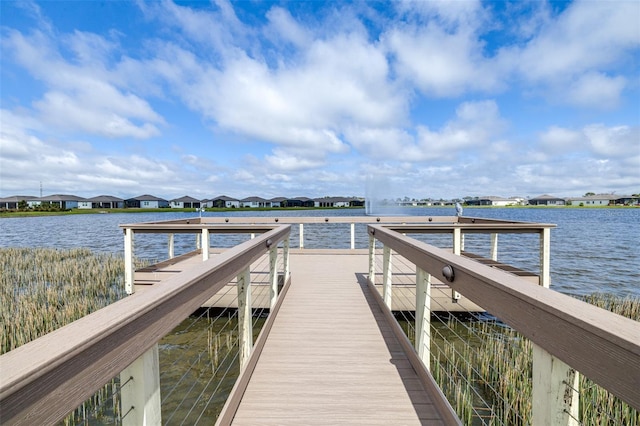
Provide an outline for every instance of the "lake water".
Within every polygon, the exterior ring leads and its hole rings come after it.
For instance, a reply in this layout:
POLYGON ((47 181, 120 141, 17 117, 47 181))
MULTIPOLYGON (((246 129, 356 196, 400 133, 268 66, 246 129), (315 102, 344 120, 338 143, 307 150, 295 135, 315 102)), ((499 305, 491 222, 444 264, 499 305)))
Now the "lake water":
MULTIPOLYGON (((551 268, 552 288, 568 294, 589 294, 595 292, 608 292, 623 296, 632 295, 640 298, 640 209, 599 209, 531 208, 464 208, 465 216, 547 223, 558 225, 551 232, 551 268)), ((0 219, 0 247, 48 247, 63 248, 86 247, 98 252, 123 253, 123 234, 118 224, 196 217, 197 213, 167 212, 163 213, 127 213, 74 215, 0 219)), ((514 234, 499 237, 499 260, 525 269, 536 270, 538 236, 514 234)), ((348 225, 305 225, 305 248, 326 247, 348 248, 350 240, 348 225)), ((202 216, 265 216, 269 217, 302 216, 360 216, 365 214, 364 209, 336 209, 329 210, 206 212, 202 216)), ((167 237, 160 235, 136 235, 136 256, 159 261, 167 257, 167 237)), ((409 208, 404 213, 417 216, 433 216, 454 215, 454 208, 409 208)), ((175 235, 176 255, 195 248, 195 237, 191 235, 175 235)), ((465 239, 465 247, 471 251, 476 247, 488 247, 487 236, 469 236, 465 239)), ((227 247, 242 241, 243 237, 218 237, 213 238, 211 246, 227 247)), ((368 238, 365 225, 356 225, 356 247, 367 248, 368 238)), ((419 237, 432 244, 444 247, 451 246, 450 237, 432 235, 419 237)), ((298 227, 292 226, 292 246, 296 247, 298 227)))

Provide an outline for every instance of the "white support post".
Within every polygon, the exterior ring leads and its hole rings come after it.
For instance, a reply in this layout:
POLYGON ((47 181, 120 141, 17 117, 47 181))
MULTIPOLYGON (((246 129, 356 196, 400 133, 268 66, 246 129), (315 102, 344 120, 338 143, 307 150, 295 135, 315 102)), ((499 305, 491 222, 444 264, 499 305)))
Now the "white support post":
POLYGON ((252 240, 255 239, 255 233, 251 233, 250 235, 250 239, 252 240))
POLYGON ((202 257, 203 261, 205 261, 209 259, 209 249, 210 245, 209 238, 210 237, 209 230, 208 228, 203 228, 202 231, 202 246, 201 244, 202 250, 202 257))
POLYGON ((200 249, 201 247, 201 234, 196 234, 196 249, 200 249))
POLYGON ((252 316, 251 307, 251 293, 250 270, 247 268, 237 276, 238 313, 240 365, 241 372, 245 368, 250 356, 253 343, 252 316))
MULTIPOLYGON (((453 253, 456 255, 460 255, 463 248, 463 242, 464 244, 463 236, 459 227, 455 227, 453 234, 453 253)), ((451 293, 452 300, 455 304, 461 298, 461 294, 451 288, 451 293)))
POLYGON ((304 248, 304 228, 302 223, 300 223, 299 226, 299 248, 304 248))
POLYGON ((456 255, 460 255, 462 250, 462 235, 461 230, 458 226, 453 229, 453 253, 456 255))
POLYGON ((270 288, 270 309, 273 313, 273 309, 277 301, 278 295, 278 282, 277 259, 277 246, 270 248, 269 254, 270 288))
POLYGON ((579 373, 575 370, 537 345, 533 343, 533 384, 532 407, 532 425, 549 425, 578 426, 579 387, 579 373))
POLYGON ((498 234, 496 233, 492 233, 491 236, 491 240, 490 245, 491 243, 490 252, 490 256, 492 260, 497 261, 498 259, 498 234))
POLYGON ((369 237, 369 279, 372 284, 375 285, 375 238, 372 234, 369 237))
POLYGON ((283 245, 283 258, 284 280, 285 284, 290 277, 290 260, 289 256, 290 246, 290 238, 288 237, 284 240, 283 245))
POLYGON ((121 411, 124 416, 121 420, 123 426, 143 426, 161 425, 161 402, 158 345, 156 344, 120 373, 121 393, 121 411))
POLYGON ((392 254, 390 246, 384 246, 383 251, 383 299, 386 306, 391 310, 392 308, 392 254))
POLYGON ((351 236, 350 242, 350 246, 351 250, 354 250, 355 248, 355 223, 351 223, 350 226, 350 238, 351 236))
POLYGON ((134 282, 134 268, 133 264, 134 252, 134 233, 132 229, 126 227, 124 238, 124 253, 125 275, 125 290, 127 294, 133 294, 135 290, 133 280, 134 282))
POLYGON ((168 255, 169 259, 171 259, 175 257, 174 246, 174 235, 175 234, 171 233, 169 234, 168 235, 168 255))
POLYGON ((431 275, 418 267, 416 269, 416 305, 415 328, 416 332, 415 343, 415 348, 418 356, 422 361, 427 370, 430 371, 430 317, 431 311, 430 307, 431 295, 431 275))
POLYGON ((550 228, 544 228, 540 234, 540 285, 546 288, 550 288, 550 228))

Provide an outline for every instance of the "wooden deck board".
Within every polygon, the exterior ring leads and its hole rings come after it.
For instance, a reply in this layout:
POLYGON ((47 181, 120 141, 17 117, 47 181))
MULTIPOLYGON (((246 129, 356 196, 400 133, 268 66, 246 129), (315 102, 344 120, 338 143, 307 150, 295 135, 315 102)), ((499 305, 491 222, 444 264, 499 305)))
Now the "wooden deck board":
POLYGON ((294 254, 291 260, 292 283, 271 331, 233 421, 233 425, 276 424, 425 424, 441 424, 439 414, 426 393, 389 327, 385 325, 383 317, 367 287, 360 283, 355 272, 364 273, 367 269, 367 255, 339 256, 339 261, 333 256, 325 254, 294 254))

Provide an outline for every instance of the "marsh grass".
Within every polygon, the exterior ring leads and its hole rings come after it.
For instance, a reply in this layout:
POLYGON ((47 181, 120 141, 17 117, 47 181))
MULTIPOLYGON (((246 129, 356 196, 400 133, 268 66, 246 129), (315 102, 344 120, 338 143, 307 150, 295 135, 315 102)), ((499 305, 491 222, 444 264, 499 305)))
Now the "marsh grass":
MULTIPOLYGON (((532 423, 532 342, 497 321, 468 321, 463 327, 457 320, 449 318, 443 322, 432 322, 432 336, 440 336, 432 341, 432 373, 464 424, 515 425, 527 425, 532 423), (454 339, 444 339, 447 332, 442 330, 454 330, 455 335, 470 339, 464 344, 454 339)), ((580 385, 579 420, 583 424, 639 426, 640 422, 640 413, 585 377, 580 375, 580 385)), ((640 298, 622 298, 607 294, 595 294, 583 299, 587 302, 640 322, 640 298)))
MULTIPOLYGON (((2 329, 0 336, 0 353, 5 353, 102 308, 124 297, 124 261, 122 257, 111 254, 97 254, 82 248, 63 250, 44 248, 1 248, 0 254, 0 322, 2 329)), ((98 419, 118 417, 119 406, 118 397, 119 382, 117 377, 65 419, 64 424, 86 423, 88 418, 98 419)), ((144 265, 136 262, 136 268, 144 265)))

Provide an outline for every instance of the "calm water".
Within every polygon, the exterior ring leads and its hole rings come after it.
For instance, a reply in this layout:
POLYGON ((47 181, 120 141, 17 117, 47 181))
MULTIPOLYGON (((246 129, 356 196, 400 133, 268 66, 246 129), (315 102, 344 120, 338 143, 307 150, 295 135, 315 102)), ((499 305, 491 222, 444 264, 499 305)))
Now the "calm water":
MULTIPOLYGON (((568 294, 587 294, 595 292, 609 292, 624 296, 629 295, 640 296, 640 209, 636 209, 490 208, 465 208, 464 216, 506 219, 557 224, 551 232, 551 266, 552 288, 568 294)), ((118 224, 196 217, 195 213, 168 213, 99 214, 0 219, 0 247, 54 247, 59 248, 88 247, 95 251, 123 253, 123 234, 118 224)), ((500 235, 499 244, 499 260, 525 269, 536 270, 538 243, 537 235, 500 235)), ((305 225, 305 248, 328 247, 348 248, 350 241, 348 225, 305 225)), ((270 217, 301 216, 364 216, 364 209, 337 210, 269 211, 262 212, 244 211, 219 213, 207 212, 203 216, 266 216, 270 217)), ((163 259, 167 257, 167 237, 162 235, 136 235, 136 255, 150 259, 163 259)), ((413 208, 405 210, 408 214, 430 216, 454 215, 453 208, 413 208)), ((466 236, 465 246, 468 250, 481 252, 488 247, 488 236, 466 236)), ((176 255, 195 248, 195 237, 191 235, 175 235, 176 255)), ((247 236, 225 237, 213 236, 211 245, 227 247, 242 241, 247 236)), ((419 237, 432 244, 443 247, 451 246, 450 237, 432 235, 419 237)), ((356 225, 356 247, 366 248, 368 240, 365 225, 356 225)), ((298 242, 298 226, 292 226, 292 246, 298 242)))

